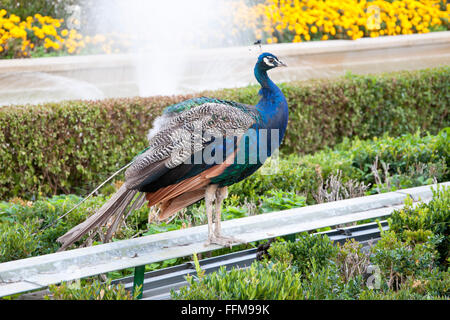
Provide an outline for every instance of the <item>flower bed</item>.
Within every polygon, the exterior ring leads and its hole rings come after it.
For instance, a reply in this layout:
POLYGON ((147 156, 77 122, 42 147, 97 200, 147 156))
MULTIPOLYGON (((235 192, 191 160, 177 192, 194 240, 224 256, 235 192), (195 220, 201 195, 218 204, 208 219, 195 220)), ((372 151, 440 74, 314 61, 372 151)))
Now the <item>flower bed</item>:
POLYGON ((8 14, 5 9, 0 9, 0 58, 20 58, 74 54, 87 53, 116 53, 122 51, 128 43, 123 39, 125 35, 110 34, 106 35, 98 34, 91 36, 81 34, 76 28, 67 28, 64 24, 64 19, 59 19, 37 13, 33 16, 29 16, 23 20, 18 16, 14 14, 8 14))
POLYGON ((250 7, 240 2, 238 13, 238 21, 242 21, 241 26, 252 31, 257 39, 261 39, 268 43, 287 42, 298 42, 314 40, 345 39, 356 39, 364 37, 375 37, 387 35, 394 35, 420 33, 425 33, 435 30, 449 30, 450 7, 445 2, 432 0, 424 1, 409 0, 405 1, 388 1, 384 0, 368 1, 355 0, 347 1, 338 0, 333 1, 313 0, 268 0, 250 7))
MULTIPOLYGON (((233 25, 222 26, 224 30, 231 29, 230 38, 248 38, 248 31, 263 43, 292 42, 337 39, 355 39, 366 37, 420 33, 435 31, 449 30, 450 6, 444 1, 429 0, 425 1, 408 0, 404 1, 394 1, 382 0, 370 1, 354 0, 348 1, 336 0, 332 1, 314 0, 264 0, 255 5, 249 5, 244 1, 230 1, 234 9, 233 25)), ((66 27, 64 19, 36 14, 22 18, 1 8, 0 13, 0 58, 18 58, 77 54, 126 52, 130 48, 131 40, 135 35, 119 33, 89 35, 80 33, 81 25, 90 22, 74 20, 74 26, 71 30, 66 27)), ((212 39, 220 39, 225 36, 214 31, 203 30, 200 34, 204 40, 203 45, 208 46, 212 39)))

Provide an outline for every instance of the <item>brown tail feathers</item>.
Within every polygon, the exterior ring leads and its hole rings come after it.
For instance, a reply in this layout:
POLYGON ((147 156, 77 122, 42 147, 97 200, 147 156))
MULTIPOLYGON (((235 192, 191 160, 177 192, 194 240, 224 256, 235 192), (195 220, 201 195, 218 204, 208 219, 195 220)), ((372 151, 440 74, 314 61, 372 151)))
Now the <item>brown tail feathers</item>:
MULTIPOLYGON (((117 228, 119 226, 117 222, 121 220, 128 206, 133 200, 139 191, 128 189, 124 183, 119 189, 96 213, 80 224, 71 229, 65 234, 56 240, 62 244, 61 248, 57 251, 62 251, 80 239, 83 235, 107 222, 113 216, 113 227, 117 228)), ((139 196, 135 201, 141 202, 139 205, 142 206, 143 202, 141 201, 142 197, 139 196)), ((133 202, 132 209, 137 209, 137 205, 133 202)), ((113 235, 110 231, 107 233, 113 235)))

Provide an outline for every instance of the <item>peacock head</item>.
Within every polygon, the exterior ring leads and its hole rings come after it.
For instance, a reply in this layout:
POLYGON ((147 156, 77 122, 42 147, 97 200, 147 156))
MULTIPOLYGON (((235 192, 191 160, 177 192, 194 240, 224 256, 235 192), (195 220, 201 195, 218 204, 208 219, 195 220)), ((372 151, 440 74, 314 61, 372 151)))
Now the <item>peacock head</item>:
POLYGON ((277 67, 284 66, 288 66, 280 60, 274 55, 266 52, 267 53, 262 53, 258 58, 257 64, 256 64, 261 70, 265 70, 266 71, 277 67))

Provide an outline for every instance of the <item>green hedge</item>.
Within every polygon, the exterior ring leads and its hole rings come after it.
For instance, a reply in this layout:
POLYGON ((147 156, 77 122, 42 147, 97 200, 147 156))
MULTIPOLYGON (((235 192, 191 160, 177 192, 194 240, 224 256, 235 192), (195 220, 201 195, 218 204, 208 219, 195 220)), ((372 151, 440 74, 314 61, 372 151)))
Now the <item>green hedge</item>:
POLYGON ((275 190, 289 191, 306 196, 306 203, 311 204, 315 203, 313 196, 317 191, 318 187, 332 174, 336 175, 337 170, 342 171, 341 178, 343 183, 353 180, 370 185, 368 193, 384 192, 430 184, 435 179, 439 182, 450 180, 450 127, 440 130, 437 135, 423 134, 419 132, 412 134, 405 134, 396 138, 385 135, 368 140, 361 140, 357 138, 350 140, 346 138, 339 144, 332 149, 327 148, 310 155, 299 156, 292 154, 288 156, 281 156, 276 174, 267 174, 261 169, 246 179, 229 187, 229 197, 225 200, 228 205, 238 205, 246 200, 256 203, 264 196, 275 190), (371 166, 374 162, 378 155, 378 172, 383 184, 377 186, 371 166), (382 163, 389 165, 388 178, 382 167, 382 163))
MULTIPOLYGON (((192 97, 186 96, 115 99, 96 101, 72 101, 31 106, 12 106, 0 107, 0 200, 12 197, 32 198, 38 194, 85 193, 129 161, 146 146, 146 133, 155 118, 165 106, 192 97)), ((358 136, 363 139, 381 135, 385 132, 395 136, 421 128, 435 134, 442 128, 450 125, 449 108, 450 66, 435 69, 370 76, 349 75, 335 80, 283 83, 281 87, 287 98, 290 109, 290 120, 282 150, 286 153, 309 153, 341 142, 344 137, 358 136)), ((254 104, 258 101, 257 85, 243 88, 200 93, 209 96, 254 104)))

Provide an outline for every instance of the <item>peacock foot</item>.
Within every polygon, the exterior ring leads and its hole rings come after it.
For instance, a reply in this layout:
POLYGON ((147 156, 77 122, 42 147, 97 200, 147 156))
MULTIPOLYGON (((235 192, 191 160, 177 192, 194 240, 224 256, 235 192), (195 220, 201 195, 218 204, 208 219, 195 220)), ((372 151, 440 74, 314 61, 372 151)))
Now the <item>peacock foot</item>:
POLYGON ((236 238, 235 237, 218 235, 213 234, 209 236, 207 241, 204 246, 208 246, 212 244, 216 244, 232 248, 232 244, 237 244, 246 243, 246 241, 236 238))

